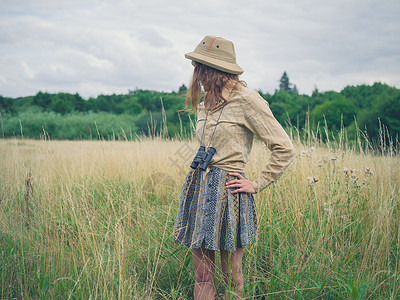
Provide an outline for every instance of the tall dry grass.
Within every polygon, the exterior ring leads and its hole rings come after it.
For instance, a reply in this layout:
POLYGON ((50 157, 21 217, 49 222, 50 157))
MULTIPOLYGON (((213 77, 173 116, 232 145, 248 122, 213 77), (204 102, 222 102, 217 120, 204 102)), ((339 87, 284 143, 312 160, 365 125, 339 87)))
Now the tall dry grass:
MULTIPOLYGON (((5 299, 15 298, 82 299, 186 299, 192 297, 193 282, 193 267, 190 251, 170 239, 181 186, 196 148, 195 142, 149 138, 135 141, 118 142, 0 140, 0 298, 5 299)), ((244 259, 245 289, 248 298, 270 299, 290 298, 301 299, 395 299, 400 297, 400 272, 399 197, 400 160, 395 148, 383 155, 373 155, 369 147, 356 142, 351 146, 343 137, 323 145, 321 135, 310 132, 305 142, 300 142, 297 132, 291 132, 297 152, 294 162, 278 182, 255 196, 259 218, 260 234, 258 243, 246 249, 244 259)), ((255 179, 268 160, 269 154, 262 143, 255 141, 250 160, 245 170, 247 179, 255 179)), ((221 272, 217 267, 216 287, 220 296, 224 291, 221 272)))

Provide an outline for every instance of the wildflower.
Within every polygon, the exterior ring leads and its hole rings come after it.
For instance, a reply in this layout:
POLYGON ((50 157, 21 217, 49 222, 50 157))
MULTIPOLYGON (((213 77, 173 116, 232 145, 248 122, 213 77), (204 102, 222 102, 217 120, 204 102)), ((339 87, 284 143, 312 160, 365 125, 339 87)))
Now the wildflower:
POLYGON ((333 211, 332 205, 336 204, 336 202, 327 203, 325 202, 324 204, 324 208, 323 208, 328 214, 330 216, 332 215, 333 211))
POLYGON ((348 177, 348 169, 349 168, 345 167, 342 169, 342 173, 343 171, 348 177))
POLYGON ((345 167, 342 169, 342 173, 343 171, 349 179, 350 178, 354 180, 355 181, 357 181, 358 177, 355 173, 355 169, 350 169, 350 173, 349 170, 347 167, 345 167))
POLYGON ((361 182, 363 183, 359 183, 355 182, 356 183, 356 187, 359 188, 360 188, 365 185, 366 181, 366 179, 365 179, 361 182))
POLYGON ((333 209, 330 207, 324 207, 324 211, 326 211, 327 212, 329 216, 331 216, 333 212, 333 209))
POLYGON ((309 176, 308 178, 307 176, 308 185, 311 187, 313 187, 314 183, 318 182, 318 178, 317 177, 313 177, 309 176))
POLYGON ((365 170, 365 174, 368 175, 373 176, 374 174, 374 172, 368 167, 366 167, 365 170))

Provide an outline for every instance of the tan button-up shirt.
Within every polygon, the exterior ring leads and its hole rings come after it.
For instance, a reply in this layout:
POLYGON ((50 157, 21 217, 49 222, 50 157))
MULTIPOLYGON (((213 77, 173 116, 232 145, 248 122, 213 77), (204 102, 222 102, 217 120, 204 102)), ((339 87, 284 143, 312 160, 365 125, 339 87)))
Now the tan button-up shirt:
MULTIPOLYGON (((246 164, 248 162, 253 143, 254 135, 264 142, 267 147, 272 153, 264 169, 253 183, 254 190, 258 193, 280 177, 291 162, 295 152, 292 142, 282 127, 273 115, 267 102, 255 91, 241 85, 237 83, 237 89, 225 88, 222 93, 228 102, 222 109, 222 103, 220 103, 209 112, 207 118, 202 145, 215 147, 216 151, 209 165, 229 171, 236 171, 243 172, 246 164), (209 143, 219 116, 220 118, 211 143, 209 143)), ((203 132, 204 125, 206 117, 206 112, 204 102, 200 102, 197 108, 196 135, 197 140, 200 142, 203 132)))

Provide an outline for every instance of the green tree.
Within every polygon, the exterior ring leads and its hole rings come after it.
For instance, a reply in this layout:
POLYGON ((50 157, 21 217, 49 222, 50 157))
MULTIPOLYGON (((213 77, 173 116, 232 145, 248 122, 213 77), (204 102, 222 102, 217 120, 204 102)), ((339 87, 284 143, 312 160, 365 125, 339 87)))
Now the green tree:
POLYGON ((392 97, 387 94, 383 94, 377 98, 373 105, 361 111, 357 119, 358 125, 360 129, 366 131, 370 137, 374 139, 378 137, 380 128, 379 121, 380 119, 381 124, 386 126, 392 136, 400 135, 400 92, 399 90, 397 97, 392 97))
POLYGON ((324 124, 324 119, 326 119, 328 127, 331 129, 338 130, 341 126, 341 120, 343 119, 344 126, 350 125, 353 121, 354 117, 356 113, 356 108, 353 103, 343 96, 339 94, 337 94, 336 98, 331 101, 328 101, 318 105, 311 111, 310 116, 316 123, 318 122, 324 124))
POLYGON ((86 103, 81 96, 77 93, 73 96, 74 103, 74 107, 76 111, 80 111, 81 112, 86 111, 86 103))
POLYGON ((63 114, 63 115, 67 113, 72 112, 74 108, 72 104, 66 101, 64 101, 61 99, 56 99, 56 100, 51 102, 50 109, 55 112, 58 113, 63 114))
POLYGON ((288 92, 290 92, 291 88, 290 89, 290 84, 291 86, 289 78, 285 70, 280 80, 279 90, 280 88, 280 90, 284 90, 288 92))
POLYGON ((33 104, 43 108, 46 110, 50 104, 51 102, 51 98, 50 94, 39 91, 34 97, 33 100, 33 104))
POLYGON ((298 90, 296 85, 294 85, 291 83, 287 74, 285 70, 280 80, 279 88, 280 90, 284 90, 290 93, 293 93, 298 94, 298 90))
POLYGON ((138 98, 139 97, 135 96, 128 95, 124 97, 124 100, 116 105, 116 113, 121 114, 125 114, 136 115, 140 114, 143 108, 141 104, 138 103, 138 98))
POLYGON ((307 112, 310 106, 310 97, 306 95, 300 95, 288 92, 282 89, 276 92, 268 101, 271 109, 278 121, 282 124, 289 122, 298 128, 300 128, 305 124, 305 120, 307 112))
POLYGON ((12 101, 12 99, 8 99, 0 95, 0 112, 7 113, 9 113, 14 114, 16 111, 12 101))
POLYGON ((185 84, 182 84, 179 89, 178 92, 178 94, 183 94, 187 92, 187 88, 185 84))

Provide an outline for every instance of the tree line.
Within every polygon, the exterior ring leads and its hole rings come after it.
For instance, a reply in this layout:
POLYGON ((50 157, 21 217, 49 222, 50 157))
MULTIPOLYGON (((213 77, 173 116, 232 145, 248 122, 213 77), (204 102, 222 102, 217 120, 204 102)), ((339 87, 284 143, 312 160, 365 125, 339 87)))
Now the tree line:
MULTIPOLYGON (((84 99, 78 94, 38 92, 35 96, 12 98, 0 96, 1 129, 3 137, 15 137, 36 138, 49 137, 53 139, 95 139, 99 138, 112 139, 130 139, 136 136, 161 134, 166 137, 186 137, 192 135, 195 114, 183 112, 186 86, 182 85, 177 91, 165 92, 137 89, 131 90, 126 94, 100 95, 94 98, 84 99)), ((370 85, 348 86, 339 92, 333 91, 321 92, 316 88, 311 95, 299 94, 296 85, 290 82, 288 75, 285 71, 280 80, 279 88, 273 94, 258 92, 268 103, 277 120, 285 127, 291 126, 303 132, 306 127, 316 130, 325 128, 334 136, 343 127, 350 138, 354 138, 357 127, 372 140, 378 138, 383 126, 393 138, 399 137, 400 129, 400 90, 387 84, 377 83, 370 85)))

